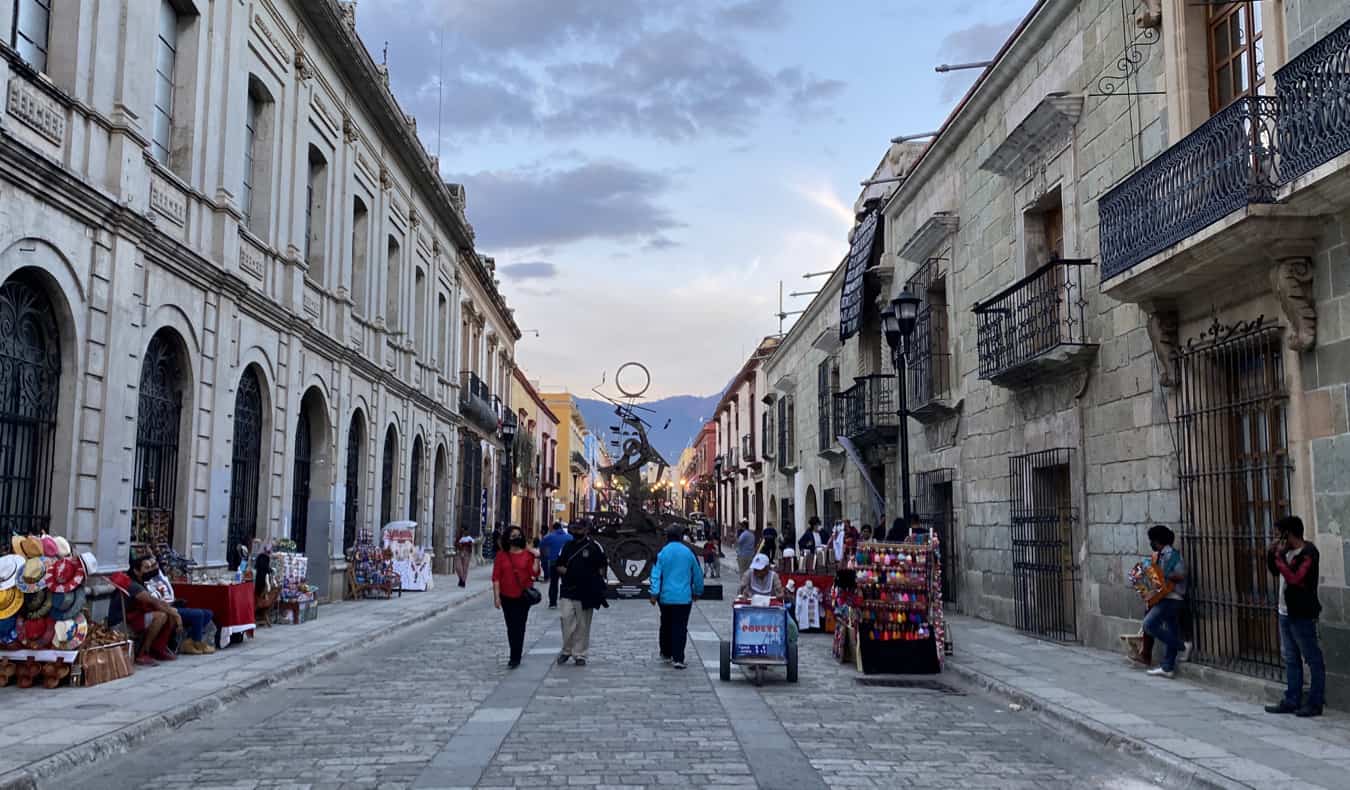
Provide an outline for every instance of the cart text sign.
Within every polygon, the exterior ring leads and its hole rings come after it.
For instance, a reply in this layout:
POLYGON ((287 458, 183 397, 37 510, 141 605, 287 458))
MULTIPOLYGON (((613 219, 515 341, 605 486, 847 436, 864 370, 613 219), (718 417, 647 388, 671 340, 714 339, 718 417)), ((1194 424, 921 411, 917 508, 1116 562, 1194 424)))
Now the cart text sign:
POLYGON ((733 610, 733 658, 764 658, 786 660, 786 612, 780 608, 738 607, 733 610))

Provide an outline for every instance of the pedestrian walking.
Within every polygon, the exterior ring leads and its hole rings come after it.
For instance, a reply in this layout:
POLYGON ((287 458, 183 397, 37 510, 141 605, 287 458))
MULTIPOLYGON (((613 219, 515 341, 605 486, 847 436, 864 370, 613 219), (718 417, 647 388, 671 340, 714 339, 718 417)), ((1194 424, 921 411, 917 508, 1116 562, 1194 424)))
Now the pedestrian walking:
POLYGON ((1171 590, 1148 611, 1143 622, 1144 631, 1166 647, 1163 659, 1159 666, 1148 670, 1149 675, 1170 678, 1174 677, 1178 661, 1185 647, 1180 634, 1179 618, 1186 591, 1186 567, 1181 554, 1174 547, 1175 535, 1171 529, 1161 525, 1155 525, 1149 529, 1147 534, 1153 553, 1152 562, 1160 568, 1164 581, 1172 585, 1171 590))
POLYGON ((560 578, 560 617, 563 645, 556 662, 562 666, 570 657, 578 667, 587 663, 592 618, 596 609, 608 606, 606 574, 607 558, 601 545, 590 536, 589 525, 584 519, 571 526, 571 540, 564 545, 553 569, 553 578, 560 578))
POLYGON ((748 521, 741 521, 736 541, 737 547, 737 557, 739 573, 743 574, 748 568, 756 552, 756 543, 754 534, 751 532, 748 521))
POLYGON ((1286 666, 1286 689, 1284 697, 1279 704, 1265 707, 1266 712, 1277 714, 1293 713, 1300 717, 1322 716, 1325 696, 1325 664, 1318 637, 1317 629, 1321 608, 1317 587, 1320 577, 1320 555, 1315 545, 1303 539, 1304 525, 1298 516, 1288 516, 1277 521, 1275 525, 1277 540, 1269 548, 1267 562, 1269 572, 1279 578, 1278 618, 1282 653, 1286 666), (1306 660, 1309 669, 1310 686, 1307 698, 1303 697, 1303 664, 1306 660))
POLYGON ((454 562, 455 573, 458 577, 458 587, 465 587, 476 539, 461 527, 456 543, 454 562))
POLYGON ((540 596, 533 586, 533 581, 538 565, 538 555, 528 549, 524 532, 518 526, 511 526, 506 532, 505 539, 495 555, 492 578, 495 607, 502 611, 508 635, 509 655, 508 667, 514 669, 521 663, 526 626, 530 607, 539 602, 540 596))
POLYGON ((563 547, 573 540, 573 536, 564 530, 561 522, 554 522, 551 531, 540 540, 541 563, 544 577, 549 583, 549 608, 557 608, 558 603, 559 583, 558 576, 552 572, 553 567, 561 554, 563 547))
POLYGON ((660 626, 659 647, 662 660, 670 662, 675 669, 686 669, 685 656, 688 622, 694 600, 704 589, 703 578, 696 555, 682 540, 682 530, 678 527, 671 527, 666 534, 667 543, 658 555, 650 577, 651 604, 660 608, 660 626))
POLYGON ((704 570, 705 577, 709 576, 715 578, 720 577, 720 564, 718 559, 719 553, 717 539, 710 535, 705 541, 703 548, 704 570))

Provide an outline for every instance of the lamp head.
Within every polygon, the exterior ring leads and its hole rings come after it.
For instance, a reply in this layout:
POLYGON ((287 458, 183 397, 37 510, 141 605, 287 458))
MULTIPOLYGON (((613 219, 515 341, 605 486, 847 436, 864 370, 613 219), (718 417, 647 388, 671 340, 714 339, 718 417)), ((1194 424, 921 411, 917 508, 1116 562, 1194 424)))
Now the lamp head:
POLYGON ((920 297, 912 293, 907 284, 899 295, 891 301, 889 307, 882 316, 888 344, 894 349, 912 334, 916 325, 921 301, 920 297))

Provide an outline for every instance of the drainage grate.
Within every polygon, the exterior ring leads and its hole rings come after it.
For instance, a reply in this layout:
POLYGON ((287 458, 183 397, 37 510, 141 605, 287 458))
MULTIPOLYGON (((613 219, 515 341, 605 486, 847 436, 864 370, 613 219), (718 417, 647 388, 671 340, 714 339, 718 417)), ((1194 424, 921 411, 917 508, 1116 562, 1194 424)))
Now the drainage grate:
POLYGON ((907 689, 938 692, 953 695, 964 695, 965 692, 939 681, 933 680, 905 679, 895 678, 856 678, 856 683, 861 686, 870 687, 907 689))

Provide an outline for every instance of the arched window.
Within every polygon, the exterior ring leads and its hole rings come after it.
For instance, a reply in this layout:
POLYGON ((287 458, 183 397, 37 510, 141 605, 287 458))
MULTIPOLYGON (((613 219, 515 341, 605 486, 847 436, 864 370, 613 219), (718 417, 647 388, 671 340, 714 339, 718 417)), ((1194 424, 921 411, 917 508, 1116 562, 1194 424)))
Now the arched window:
POLYGON ((304 553, 306 548, 311 469, 311 439, 310 416, 303 404, 298 418, 295 442, 293 491, 291 512, 290 537, 295 543, 298 552, 304 553))
POLYGON ((393 507, 395 466, 397 457, 397 432, 392 424, 387 430, 384 446, 382 476, 381 503, 381 526, 390 522, 393 515, 393 507))
POLYGON ((50 506, 54 459, 57 402, 60 390, 61 361, 58 332, 52 305, 40 286, 19 275, 0 285, 0 535, 7 547, 12 534, 38 534, 50 527, 50 506))
POLYGON ((443 376, 448 376, 450 371, 449 356, 449 323, 448 300, 443 293, 438 296, 437 322, 436 333, 438 337, 437 352, 437 364, 443 376))
POLYGON ((386 325, 391 331, 400 328, 401 278, 401 264, 400 245, 396 238, 390 235, 387 242, 387 284, 385 321, 386 325))
POLYGON ((428 337, 426 323, 427 298, 426 293, 426 276, 422 268, 418 267, 415 271, 415 278, 414 301, 415 299, 413 336, 419 355, 423 360, 430 361, 430 350, 431 346, 428 337))
POLYGON ((421 436, 417 436, 413 444, 410 471, 410 480, 408 520, 417 521, 420 509, 420 469, 423 446, 421 436))
POLYGON ((369 217, 366 205, 358 196, 353 201, 352 258, 352 272, 351 295, 354 312, 367 317, 371 317, 368 293, 368 275, 369 217))
POLYGON ((358 411, 352 417, 349 428, 347 446, 346 491, 345 495, 343 548, 344 553, 355 545, 357 537, 358 523, 360 515, 361 459, 364 453, 365 435, 364 419, 358 411))
POLYGON ((178 457, 184 385, 180 352, 169 331, 163 330, 154 335, 147 347, 142 363, 138 401, 137 439, 135 456, 131 538, 133 542, 156 547, 162 545, 173 546, 179 462, 178 457))
POLYGON ((231 494, 228 530, 227 561, 232 569, 239 561, 238 546, 249 546, 256 535, 261 453, 264 417, 261 385, 256 368, 250 365, 241 377, 234 408, 231 474, 231 494))
POLYGON ((309 169, 306 194, 304 256, 309 268, 307 276, 321 285, 326 282, 325 266, 328 168, 326 159, 317 147, 311 144, 308 150, 309 169))

